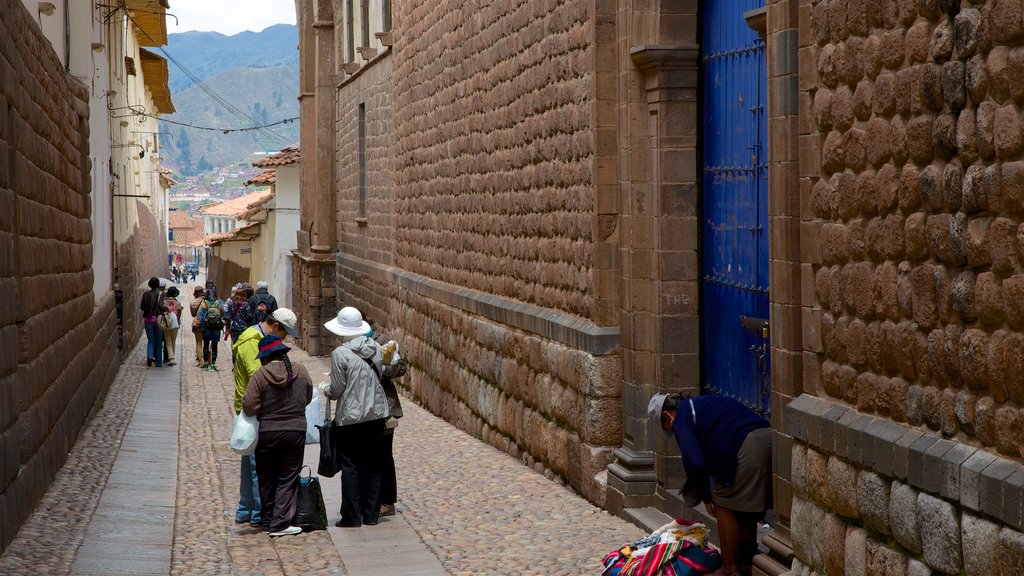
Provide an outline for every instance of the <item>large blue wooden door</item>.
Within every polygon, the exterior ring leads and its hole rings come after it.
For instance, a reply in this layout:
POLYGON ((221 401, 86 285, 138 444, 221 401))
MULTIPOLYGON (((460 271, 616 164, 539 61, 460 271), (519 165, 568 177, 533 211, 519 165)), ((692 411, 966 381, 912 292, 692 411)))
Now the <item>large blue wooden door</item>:
POLYGON ((745 23, 744 12, 764 6, 764 0, 702 1, 703 132, 702 137, 702 327, 702 391, 736 398, 759 413, 769 416, 770 400, 768 325, 769 309, 767 197, 767 111, 765 42, 745 23))

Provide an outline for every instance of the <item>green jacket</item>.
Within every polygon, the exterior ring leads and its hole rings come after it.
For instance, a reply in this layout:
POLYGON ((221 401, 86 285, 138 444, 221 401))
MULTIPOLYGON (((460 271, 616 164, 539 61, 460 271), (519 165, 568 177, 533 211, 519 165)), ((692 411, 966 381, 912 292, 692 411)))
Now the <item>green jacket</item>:
POLYGON ((262 363, 256 357, 259 346, 259 342, 265 335, 258 324, 248 328, 241 333, 232 347, 234 355, 234 366, 233 371, 235 383, 234 408, 236 414, 242 410, 242 400, 251 376, 262 367, 262 363))

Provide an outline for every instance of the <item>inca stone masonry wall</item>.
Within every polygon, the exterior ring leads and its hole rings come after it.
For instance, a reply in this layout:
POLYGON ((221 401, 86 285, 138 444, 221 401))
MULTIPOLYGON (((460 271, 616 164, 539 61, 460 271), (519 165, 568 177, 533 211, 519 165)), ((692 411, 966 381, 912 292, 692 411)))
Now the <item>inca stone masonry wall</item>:
POLYGON ((590 117, 594 106, 593 24, 587 4, 545 5, 539 3, 474 5, 442 2, 416 5, 395 14, 395 45, 339 85, 337 123, 339 254, 337 260, 338 305, 356 305, 398 339, 412 368, 404 383, 429 409, 550 476, 562 479, 594 501, 603 503, 605 487, 598 478, 622 439, 617 328, 603 328, 591 321, 600 292, 592 288, 595 227, 593 166, 595 134, 590 117), (366 215, 359 214, 358 104, 365 104, 366 215))
POLYGON ((511 3, 442 1, 409 5, 395 14, 394 123, 396 266, 431 278, 587 318, 591 317, 594 219, 591 157, 594 153, 589 104, 594 100, 591 5, 587 2, 552 3, 534 2, 511 3))
POLYGON ((835 411, 819 420, 840 423, 829 436, 801 435, 801 424, 786 417, 785 429, 792 434, 793 546, 802 568, 832 574, 848 573, 883 574, 927 573, 1016 574, 1021 572, 1020 465, 1024 425, 1024 269, 1021 218, 1024 213, 1024 141, 1019 104, 1024 96, 1024 16, 1020 1, 828 0, 800 2, 800 95, 801 259, 804 263, 802 343, 813 360, 804 362, 803 390, 832 401, 835 411), (948 461, 923 478, 915 470, 927 455, 948 461), (864 438, 875 450, 846 448, 864 438))
POLYGON ((13 539, 22 521, 28 516, 60 467, 86 418, 113 378, 119 363, 113 294, 96 302, 93 291, 88 144, 88 89, 66 73, 22 3, 16 0, 1 0, 0 5, 0 141, 0 238, 0 288, 7 302, 0 310, 0 467, 0 551, 13 539))

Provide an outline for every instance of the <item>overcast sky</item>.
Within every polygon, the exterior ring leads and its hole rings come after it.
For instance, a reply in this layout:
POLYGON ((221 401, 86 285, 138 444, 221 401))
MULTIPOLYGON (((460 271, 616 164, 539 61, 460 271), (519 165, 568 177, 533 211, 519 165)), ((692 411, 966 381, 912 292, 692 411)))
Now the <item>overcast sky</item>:
POLYGON ((168 33, 177 33, 195 30, 219 32, 226 35, 233 35, 245 30, 260 31, 274 24, 282 23, 295 24, 295 0, 170 0, 169 13, 177 17, 178 25, 171 16, 167 18, 168 33))

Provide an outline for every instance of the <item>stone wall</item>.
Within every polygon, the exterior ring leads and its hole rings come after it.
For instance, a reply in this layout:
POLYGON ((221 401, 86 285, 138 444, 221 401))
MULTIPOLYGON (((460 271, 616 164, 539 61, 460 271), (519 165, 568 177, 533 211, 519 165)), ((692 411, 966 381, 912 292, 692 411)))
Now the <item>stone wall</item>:
MULTIPOLYGON (((608 275, 595 282, 595 271, 617 267, 614 247, 604 249, 604 261, 595 263, 595 244, 615 231, 615 219, 601 227, 594 205, 600 139, 592 119, 597 110, 593 7, 590 3, 547 5, 535 2, 516 5, 439 2, 411 6, 395 13, 394 46, 346 77, 338 87, 336 125, 338 210, 337 305, 356 305, 398 339, 412 368, 404 383, 417 399, 437 414, 554 478, 560 478, 594 501, 604 503, 605 487, 600 477, 622 437, 618 350, 617 283, 608 275), (359 105, 364 109, 366 209, 361 211, 359 191, 359 105)), ((603 151, 614 165, 614 136, 603 151)), ((614 170, 608 179, 613 199, 616 187, 614 170)))
POLYGON ((588 318, 592 317, 595 221, 592 159, 595 153, 591 103, 595 100, 592 3, 588 2, 552 3, 537 2, 499 3, 444 1, 408 5, 395 13, 394 78, 395 264, 403 269, 449 283, 588 318))
POLYGON ((0 312, 0 424, 0 551, 14 538, 21 523, 30 513, 58 471, 84 423, 111 382, 119 364, 114 297, 110 293, 97 302, 93 290, 90 208, 90 167, 88 157, 88 89, 68 74, 20 1, 0 0, 0 137, 0 250, 0 288, 7 301, 0 312))
POLYGON ((815 570, 841 574, 843 557, 867 561, 867 574, 921 573, 925 566, 943 573, 1020 573, 1020 567, 993 572, 978 567, 977 550, 1000 561, 1020 560, 1019 477, 1024 477, 1021 465, 1024 340, 1021 290, 1024 267, 1018 229, 1024 212, 1020 99, 1024 27, 1020 2, 805 0, 799 4, 799 153, 803 390, 824 400, 838 423, 835 439, 800 438, 801 424, 785 418, 785 429, 794 436, 791 464, 793 495, 793 546, 800 564, 815 570), (879 494, 889 498, 889 524, 865 517, 881 513, 857 507, 856 494, 867 496, 863 504, 876 505, 879 494), (860 437, 894 453, 893 470, 867 449, 849 448, 860 437), (940 468, 917 470, 918 463, 956 456, 940 468), (978 493, 1001 503, 977 503, 978 493), (822 531, 806 532, 811 522, 822 531))

